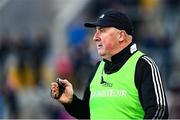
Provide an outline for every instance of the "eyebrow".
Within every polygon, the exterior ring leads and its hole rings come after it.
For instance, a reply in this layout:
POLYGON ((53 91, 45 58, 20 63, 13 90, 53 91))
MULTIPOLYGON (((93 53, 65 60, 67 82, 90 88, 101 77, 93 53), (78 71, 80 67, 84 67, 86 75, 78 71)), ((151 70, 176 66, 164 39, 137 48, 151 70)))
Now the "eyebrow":
POLYGON ((97 28, 96 26, 96 29, 105 28, 105 27, 98 26, 97 28))
POLYGON ((97 29, 95 30, 103 28, 104 29, 109 28, 111 27, 103 27, 99 26, 95 28, 97 29))

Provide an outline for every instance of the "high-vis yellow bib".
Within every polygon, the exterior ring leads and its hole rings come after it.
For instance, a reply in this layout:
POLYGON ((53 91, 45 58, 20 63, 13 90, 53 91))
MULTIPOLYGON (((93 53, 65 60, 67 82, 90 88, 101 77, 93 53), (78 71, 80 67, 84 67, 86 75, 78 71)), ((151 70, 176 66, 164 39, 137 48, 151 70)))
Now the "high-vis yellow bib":
POLYGON ((112 74, 105 74, 104 69, 104 64, 106 64, 102 61, 99 66, 95 75, 90 85, 90 92, 91 92, 89 105, 90 103, 90 118, 93 119, 143 119, 144 115, 144 112, 139 100, 138 92, 136 87, 134 77, 135 79, 135 69, 138 59, 144 54, 139 51, 138 51, 133 55, 128 59, 128 60, 122 67, 120 70, 112 74), (103 74, 103 78, 104 82, 102 84, 101 78, 103 74))

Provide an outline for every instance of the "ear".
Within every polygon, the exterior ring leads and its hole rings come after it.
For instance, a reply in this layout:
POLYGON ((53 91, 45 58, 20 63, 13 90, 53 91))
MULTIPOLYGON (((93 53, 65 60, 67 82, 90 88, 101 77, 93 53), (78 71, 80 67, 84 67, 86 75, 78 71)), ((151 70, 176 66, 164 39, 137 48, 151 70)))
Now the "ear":
POLYGON ((119 41, 121 42, 125 39, 126 35, 126 33, 123 29, 121 32, 120 30, 119 37, 119 41))

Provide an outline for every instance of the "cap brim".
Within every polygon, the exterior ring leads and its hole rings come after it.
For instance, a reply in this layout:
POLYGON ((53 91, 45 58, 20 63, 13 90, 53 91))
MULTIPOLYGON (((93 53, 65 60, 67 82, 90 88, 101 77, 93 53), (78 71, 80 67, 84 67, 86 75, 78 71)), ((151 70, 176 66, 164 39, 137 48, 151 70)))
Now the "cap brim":
POLYGON ((83 25, 86 27, 90 27, 91 28, 99 26, 100 27, 108 27, 108 25, 105 25, 101 23, 95 22, 88 22, 83 25))
POLYGON ((86 27, 94 27, 98 26, 97 22, 88 22, 83 25, 86 27))

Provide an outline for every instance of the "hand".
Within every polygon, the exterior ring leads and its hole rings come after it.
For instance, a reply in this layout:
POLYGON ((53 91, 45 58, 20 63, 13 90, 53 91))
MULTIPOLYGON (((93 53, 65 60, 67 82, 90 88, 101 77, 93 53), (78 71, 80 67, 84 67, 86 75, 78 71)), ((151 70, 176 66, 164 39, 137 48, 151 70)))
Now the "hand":
MULTIPOLYGON (((65 80, 61 80, 62 83, 65 88, 62 94, 57 100, 63 104, 67 104, 72 102, 73 96, 73 89, 72 85, 69 81, 65 80)), ((59 92, 59 88, 57 87, 59 87, 57 82, 52 82, 51 85, 51 92, 53 93, 50 93, 54 96, 58 96, 60 93, 59 92)))

